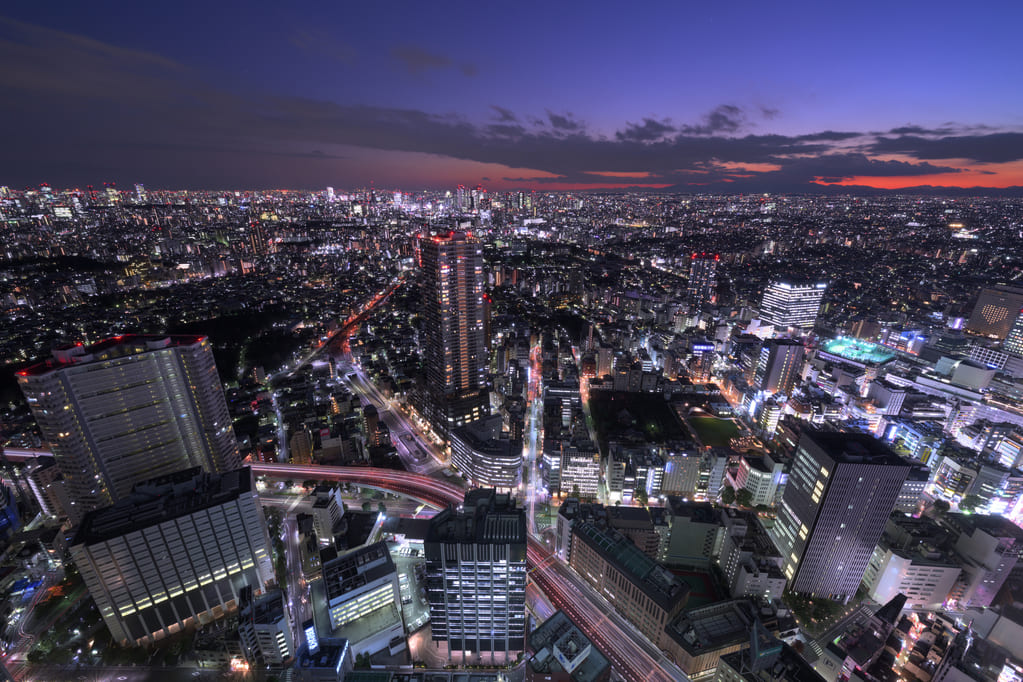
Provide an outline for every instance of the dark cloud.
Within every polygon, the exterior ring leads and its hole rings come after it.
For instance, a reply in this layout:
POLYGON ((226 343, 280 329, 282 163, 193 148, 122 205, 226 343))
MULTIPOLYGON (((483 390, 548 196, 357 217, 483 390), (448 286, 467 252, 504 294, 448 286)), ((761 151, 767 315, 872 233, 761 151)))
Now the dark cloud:
POLYGON ((760 111, 762 117, 768 120, 772 120, 776 118, 780 115, 780 110, 776 108, 773 108, 761 106, 759 107, 760 111))
POLYGON ((555 129, 567 133, 576 133, 584 130, 584 124, 574 119, 571 114, 563 115, 557 114, 548 110, 547 115, 551 125, 555 129))
POLYGON ((902 135, 898 137, 881 137, 869 146, 869 151, 878 154, 904 154, 915 158, 932 160, 951 159, 965 159, 985 163, 1004 163, 1023 159, 1023 133, 1015 132, 998 133, 977 135, 963 135, 933 138, 916 135, 902 135))
POLYGON ((628 123, 625 130, 616 132, 616 136, 618 140, 645 142, 651 142, 662 138, 671 133, 676 132, 676 128, 670 124, 670 121, 659 121, 649 118, 645 118, 642 124, 636 124, 628 123))
POLYGON ((456 63, 448 56, 428 51, 416 45, 400 45, 391 49, 391 56, 399 62, 409 74, 419 76, 432 69, 441 70, 455 67, 465 76, 474 76, 478 73, 476 66, 470 63, 456 63))
POLYGON ((681 132, 688 135, 712 135, 720 133, 734 133, 745 125, 745 115, 742 109, 734 105, 724 104, 719 106, 705 116, 702 124, 681 126, 681 132))
POLYGON ((505 108, 495 105, 491 105, 491 108, 496 112, 498 121, 503 123, 510 122, 518 122, 517 116, 511 111, 505 108))
MULTIPOLYGON (((736 105, 720 105, 695 124, 679 126, 666 119, 647 118, 600 137, 572 114, 547 111, 544 119, 493 106, 496 117, 480 125, 454 115, 440 115, 424 111, 222 90, 207 86, 181 65, 153 54, 119 48, 68 34, 0 19, 0 86, 17 106, 0 108, 0 126, 20 133, 8 137, 0 151, 1 184, 27 184, 44 180, 69 185, 114 178, 174 187, 317 186, 339 167, 365 180, 368 157, 392 178, 417 177, 376 152, 410 152, 506 166, 527 184, 538 184, 532 173, 552 176, 553 182, 632 185, 659 184, 744 191, 801 191, 813 183, 845 181, 855 177, 907 177, 959 172, 956 168, 926 161, 950 158, 1001 161, 1023 158, 1023 133, 1004 133, 942 137, 923 135, 876 136, 866 133, 827 131, 805 135, 740 134, 748 116, 736 105), (900 153, 923 162, 873 160, 869 155, 900 153)), ((411 72, 458 67, 450 59, 413 48, 395 54, 411 72)))

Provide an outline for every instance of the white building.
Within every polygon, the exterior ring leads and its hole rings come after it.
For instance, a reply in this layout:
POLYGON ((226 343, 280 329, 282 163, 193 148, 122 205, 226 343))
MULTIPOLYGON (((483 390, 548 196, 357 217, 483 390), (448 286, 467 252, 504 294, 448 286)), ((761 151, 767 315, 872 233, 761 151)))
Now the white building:
POLYGON ((56 350, 52 358, 17 373, 18 382, 61 471, 72 503, 68 515, 75 522, 87 511, 108 505, 130 494, 134 483, 196 466, 211 472, 229 471, 239 466, 238 448, 209 340, 204 336, 146 336, 130 335, 111 338, 87 347, 78 345, 56 350))
POLYGON ((274 576, 265 519, 252 480, 251 470, 247 467, 217 475, 207 474, 196 468, 137 485, 133 494, 115 505, 86 514, 71 544, 70 553, 114 640, 126 644, 152 642, 196 624, 205 624, 236 609, 243 589, 251 585, 259 592, 274 576))
POLYGON ((271 590, 260 598, 243 602, 239 615, 238 633, 247 659, 251 664, 281 665, 295 656, 296 650, 292 625, 286 606, 284 593, 279 590, 271 590))

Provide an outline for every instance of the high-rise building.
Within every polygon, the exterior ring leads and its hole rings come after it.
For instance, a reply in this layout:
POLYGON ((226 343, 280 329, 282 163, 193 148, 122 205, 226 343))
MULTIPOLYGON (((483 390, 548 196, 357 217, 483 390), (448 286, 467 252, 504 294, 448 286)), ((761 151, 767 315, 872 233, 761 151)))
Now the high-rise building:
POLYGON ((513 497, 484 488, 466 492, 464 505, 461 511, 449 508, 432 518, 424 545, 426 560, 426 584, 430 606, 433 640, 447 642, 449 654, 462 651, 510 654, 524 650, 527 530, 524 511, 517 508, 513 497))
POLYGON ((150 336, 130 335, 110 338, 88 347, 77 345, 55 350, 52 358, 17 373, 17 379, 63 475, 71 503, 68 515, 75 522, 87 511, 108 505, 128 495, 138 482, 197 466, 209 472, 231 471, 240 465, 237 443, 209 340, 204 336, 150 336))
POLYGON ((717 285, 716 272, 718 263, 720 259, 718 254, 694 253, 691 256, 689 278, 687 288, 687 301, 698 310, 713 302, 717 285))
POLYGON ((977 334, 998 339, 1006 339, 1012 327, 1023 309, 1023 289, 1005 286, 999 286, 982 290, 967 322, 966 329, 977 334))
POLYGON ((427 413, 439 432, 446 436, 454 428, 489 415, 489 394, 486 387, 487 354, 484 336, 483 262, 481 245, 470 235, 464 232, 450 232, 423 238, 421 246, 423 280, 424 338, 428 400, 427 413))
POLYGON ((788 482, 785 488, 775 529, 776 541, 784 561, 783 569, 793 591, 814 596, 843 601, 855 594, 872 554, 898 498, 911 466, 879 441, 866 434, 817 432, 806 430, 800 437, 788 482))
POLYGON ((249 467, 213 476, 197 467, 136 485, 134 492, 112 506, 90 512, 83 519, 71 543, 70 553, 114 640, 126 644, 150 643, 194 625, 206 624, 236 609, 245 586, 253 586, 258 593, 274 578, 267 527, 249 467))
POLYGON ((826 283, 807 281, 789 281, 783 280, 770 283, 764 292, 760 308, 760 318, 763 324, 770 324, 781 330, 792 328, 808 331, 813 329, 827 285, 826 283))
POLYGON ((1019 357, 1023 357, 1023 309, 1022 307, 1016 317, 1015 321, 1009 331, 1003 344, 1003 351, 1019 357))
POLYGON ((755 373, 755 388, 770 394, 780 393, 789 394, 800 375, 805 348, 801 342, 788 339, 767 340, 761 348, 759 361, 755 373))

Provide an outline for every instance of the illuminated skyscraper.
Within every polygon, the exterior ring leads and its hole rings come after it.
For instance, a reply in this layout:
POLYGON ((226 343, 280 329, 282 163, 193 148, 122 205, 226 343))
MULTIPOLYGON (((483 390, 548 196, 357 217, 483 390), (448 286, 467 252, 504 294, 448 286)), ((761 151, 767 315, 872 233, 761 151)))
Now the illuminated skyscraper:
POLYGON ((687 301, 698 310, 713 302, 715 291, 717 285, 716 272, 719 259, 718 254, 695 253, 691 255, 689 278, 687 288, 687 301))
POLYGON ((879 441, 865 434, 804 431, 800 438, 775 527, 775 539, 784 561, 783 569, 791 590, 812 596, 844 601, 856 593, 875 547, 894 508, 911 467, 879 441))
POLYGON ((423 281, 424 338, 428 400, 427 413, 439 432, 446 435, 453 428, 477 420, 489 414, 489 396, 486 385, 487 350, 484 336, 483 261, 481 246, 468 234, 461 231, 424 237, 421 246, 423 281))
POLYGON ((137 482, 198 466, 209 472, 225 472, 239 467, 238 448, 209 340, 204 336, 150 336, 130 335, 110 338, 88 347, 78 345, 56 350, 51 358, 17 373, 18 382, 61 471, 71 503, 68 516, 76 521, 87 511, 109 505, 129 494, 137 482))
POLYGON ((761 348, 760 357, 755 372, 755 387, 770 394, 780 393, 789 394, 799 377, 805 350, 803 344, 798 341, 787 339, 775 339, 766 341, 761 348))
POLYGON ((1023 358, 1023 308, 1021 308, 1003 344, 1003 351, 1023 358))
POLYGON ((763 323, 773 325, 780 330, 792 328, 808 331, 813 329, 827 285, 826 283, 810 282, 776 281, 769 284, 763 295, 760 311, 760 316, 763 323))
POLYGON ((450 653, 465 651, 509 654, 524 650, 527 531, 525 512, 517 508, 513 496, 496 494, 494 490, 478 489, 466 493, 463 511, 448 508, 431 519, 424 547, 426 559, 426 585, 430 607, 433 641, 446 641, 450 653))
POLYGON ((998 339, 1006 339, 1018 316, 1023 308, 1023 289, 1004 286, 983 289, 967 323, 966 329, 971 332, 998 339))

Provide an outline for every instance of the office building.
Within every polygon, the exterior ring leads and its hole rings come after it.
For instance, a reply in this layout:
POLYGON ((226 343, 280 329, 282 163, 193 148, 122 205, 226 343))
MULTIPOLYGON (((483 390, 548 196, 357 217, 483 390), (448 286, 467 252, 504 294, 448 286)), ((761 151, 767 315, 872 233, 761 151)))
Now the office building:
POLYGON ((670 530, 666 543, 661 548, 659 560, 670 566, 681 566, 697 569, 706 569, 715 555, 719 552, 722 535, 722 525, 716 510, 711 503, 687 501, 675 496, 668 496, 665 508, 668 525, 670 530))
POLYGON ((723 539, 717 561, 732 597, 747 597, 772 600, 781 599, 787 582, 781 570, 782 559, 759 519, 756 513, 727 508, 720 511, 724 527, 723 539))
POLYGON ((335 639, 322 639, 311 645, 301 648, 294 667, 289 671, 293 682, 337 682, 348 678, 354 670, 354 663, 355 655, 348 640, 343 638, 335 639))
POLYGON ((724 654, 719 658, 714 677, 714 682, 826 682, 824 678, 794 649, 768 632, 758 619, 751 630, 749 647, 740 651, 724 654))
POLYGON ((333 544, 335 533, 339 532, 346 509, 339 486, 320 485, 315 488, 310 496, 312 500, 312 525, 320 545, 333 544))
POLYGON ((987 337, 1005 340, 1023 310, 1023 289, 1005 286, 999 286, 991 288, 983 288, 968 320, 966 330, 987 337))
POLYGON ((238 633, 246 659, 253 665, 261 664, 275 666, 284 664, 294 657, 296 651, 292 626, 285 599, 284 593, 280 590, 271 590, 260 597, 254 598, 251 586, 243 592, 239 614, 238 633))
POLYGON ((808 281, 804 282, 794 281, 776 281, 770 283, 763 294, 760 310, 760 318, 763 325, 772 325, 779 331, 790 329, 796 329, 807 332, 813 329, 827 287, 826 283, 808 281))
POLYGON ((620 532, 612 529, 603 529, 593 522, 573 522, 570 566, 601 594, 646 637, 657 646, 663 648, 666 623, 684 608, 690 592, 689 585, 656 561, 645 554, 620 532))
POLYGON ((371 655, 385 649, 393 654, 405 647, 404 628, 400 608, 401 600, 398 574, 385 542, 377 542, 323 562, 322 571, 331 628, 349 641, 354 655, 365 654, 371 655))
POLYGON ((423 237, 420 244, 422 271, 424 324, 423 333, 427 396, 426 412, 437 430, 446 437, 452 429, 486 416, 489 412, 489 395, 486 385, 487 352, 484 336, 483 266, 482 247, 470 234, 462 231, 423 237))
POLYGON ((88 347, 77 345, 55 350, 52 358, 17 373, 18 382, 61 471, 71 503, 68 515, 75 522, 87 511, 112 504, 128 495, 135 483, 197 466, 209 472, 227 472, 239 466, 238 448, 210 344, 206 336, 146 336, 130 335, 110 338, 88 347))
POLYGON ((939 610, 948 598, 961 573, 961 566, 953 553, 943 548, 949 533, 928 517, 917 518, 896 515, 887 522, 882 537, 872 555, 863 579, 869 597, 879 603, 886 603, 900 593, 906 596, 906 608, 926 610, 939 610))
POLYGON ((1008 333, 1002 347, 1005 352, 1018 357, 1023 357, 1023 308, 1021 308, 1018 313, 1013 324, 1008 333))
POLYGON ((690 261, 690 268, 686 299, 697 311, 714 302, 715 292, 717 285, 716 273, 720 255, 704 253, 692 253, 690 261))
POLYGON ((511 440, 509 435, 501 432, 502 419, 498 414, 452 430, 450 439, 452 455, 451 460, 452 465, 465 476, 471 487, 490 487, 505 491, 509 491, 519 485, 521 478, 523 446, 521 440, 511 440))
POLYGON ((58 518, 66 517, 70 503, 64 483, 63 476, 53 457, 41 456, 27 462, 24 471, 29 487, 32 491, 43 513, 58 518))
POLYGON ((448 508, 431 519, 424 546, 426 562, 426 585, 430 607, 433 640, 447 643, 449 656, 459 652, 490 653, 492 659, 502 651, 507 659, 525 648, 525 603, 527 534, 525 512, 517 507, 513 497, 491 490, 481 489, 467 492, 462 510, 448 508))
POLYGON ((530 648, 534 653, 526 663, 525 676, 526 682, 606 682, 610 679, 611 667, 610 662, 567 615, 558 610, 532 631, 529 636, 530 648))
POLYGON ((775 339, 766 341, 760 351, 760 357, 755 372, 754 385, 756 389, 772 395, 778 393, 789 394, 800 377, 805 349, 801 342, 788 339, 775 339))
POLYGON ((780 461, 774 461, 767 453, 761 458, 747 453, 740 460, 735 479, 735 490, 746 489, 752 496, 750 504, 755 507, 763 505, 768 506, 774 506, 778 492, 784 478, 784 463, 780 461))
POLYGON ((249 467, 212 475, 196 468, 138 484, 130 495, 112 506, 90 512, 83 519, 71 543, 70 553, 114 640, 126 645, 152 642, 191 626, 205 624, 235 610, 245 586, 253 586, 257 595, 274 576, 265 520, 249 467))
POLYGON ((816 432, 807 430, 800 437, 789 479, 784 491, 775 530, 776 543, 784 559, 784 572, 793 591, 844 602, 856 593, 873 551, 895 505, 911 466, 879 441, 865 434, 816 432))

